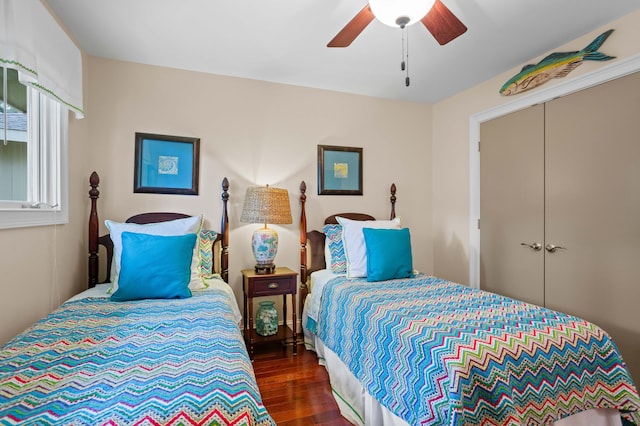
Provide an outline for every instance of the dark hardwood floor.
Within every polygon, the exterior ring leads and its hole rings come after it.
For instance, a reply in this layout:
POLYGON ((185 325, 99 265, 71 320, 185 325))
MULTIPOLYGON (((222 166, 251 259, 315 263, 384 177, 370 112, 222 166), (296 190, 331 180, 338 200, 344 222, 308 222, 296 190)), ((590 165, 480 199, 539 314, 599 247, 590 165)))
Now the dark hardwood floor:
POLYGON ((306 351, 304 345, 298 345, 298 354, 293 357, 291 345, 283 350, 282 346, 277 342, 272 345, 267 345, 256 348, 253 365, 257 381, 264 404, 276 423, 283 426, 305 425, 334 425, 341 426, 351 424, 340 415, 337 405, 332 397, 328 375, 324 367, 320 365, 314 352, 306 351))

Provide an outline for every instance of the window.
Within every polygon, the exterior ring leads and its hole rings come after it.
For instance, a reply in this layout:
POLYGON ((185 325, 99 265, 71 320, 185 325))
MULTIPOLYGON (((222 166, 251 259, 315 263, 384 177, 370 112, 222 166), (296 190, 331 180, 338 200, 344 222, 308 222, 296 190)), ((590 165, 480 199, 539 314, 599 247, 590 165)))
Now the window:
POLYGON ((67 131, 68 111, 57 103, 34 89, 21 84, 16 70, 8 68, 0 68, 2 83, 0 97, 0 228, 44 225, 68 222, 67 201, 67 131))

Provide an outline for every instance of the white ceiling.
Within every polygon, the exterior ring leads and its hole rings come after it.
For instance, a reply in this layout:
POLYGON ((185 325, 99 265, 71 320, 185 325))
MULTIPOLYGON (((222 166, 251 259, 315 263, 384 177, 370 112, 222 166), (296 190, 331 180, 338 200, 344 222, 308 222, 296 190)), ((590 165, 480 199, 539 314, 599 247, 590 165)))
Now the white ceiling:
MULTIPOLYGON (((409 28, 409 71, 411 86, 405 88, 404 73, 400 70, 401 52, 401 31, 374 20, 348 48, 327 48, 326 44, 367 3, 363 0, 46 0, 85 51, 90 55, 128 61, 365 95, 423 103, 434 103, 514 67, 519 67, 531 60, 640 7, 640 0, 442 0, 445 4, 469 29, 464 35, 444 46, 440 46, 420 23, 409 28)), ((585 46, 574 46, 578 51, 585 46)))

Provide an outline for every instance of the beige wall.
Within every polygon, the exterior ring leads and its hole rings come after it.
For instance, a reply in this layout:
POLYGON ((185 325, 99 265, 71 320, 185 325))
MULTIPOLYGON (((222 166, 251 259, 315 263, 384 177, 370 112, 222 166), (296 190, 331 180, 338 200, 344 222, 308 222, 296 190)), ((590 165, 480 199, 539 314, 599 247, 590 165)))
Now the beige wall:
MULTIPOLYGON (((553 80, 545 85, 524 94, 508 97, 499 96, 498 90, 506 81, 519 72, 523 64, 453 97, 434 105, 433 112, 433 142, 432 153, 433 157, 432 170, 433 195, 432 202, 434 249, 434 274, 462 283, 469 283, 469 227, 470 205, 469 161, 470 117, 490 109, 500 107, 508 108, 508 104, 521 102, 521 98, 542 89, 548 89, 553 86, 569 85, 576 78, 640 53, 640 46, 637 42, 640 38, 640 11, 630 14, 552 51, 567 51, 580 50, 591 42, 597 35, 610 28, 616 29, 600 50, 609 55, 617 56, 616 60, 604 63, 587 61, 564 78, 553 80)), ((530 63, 536 63, 546 55, 542 55, 538 58, 531 59, 530 63)))
POLYGON ((389 216, 389 186, 394 181, 398 188, 397 212, 411 229, 415 266, 429 273, 433 269, 431 247, 431 107, 305 88, 115 61, 92 57, 89 61, 88 115, 90 122, 90 156, 83 161, 86 174, 95 169, 101 176, 103 194, 99 202, 100 219, 124 220, 132 214, 144 211, 178 211, 192 214, 204 213, 212 229, 219 229, 220 208, 220 181, 226 175, 230 181, 230 282, 241 304, 242 297, 240 269, 253 267, 254 262, 249 243, 251 234, 258 225, 240 223, 239 219, 246 187, 256 184, 268 184, 289 189, 294 220, 292 225, 273 226, 279 232, 280 248, 276 260, 277 265, 299 270, 299 186, 301 179, 307 182, 307 214, 311 229, 321 226, 323 218, 329 214, 348 211, 366 211, 382 219, 389 216), (200 137, 200 196, 133 194, 134 132, 200 137), (317 148, 317 144, 364 147, 364 196, 317 196, 317 148))

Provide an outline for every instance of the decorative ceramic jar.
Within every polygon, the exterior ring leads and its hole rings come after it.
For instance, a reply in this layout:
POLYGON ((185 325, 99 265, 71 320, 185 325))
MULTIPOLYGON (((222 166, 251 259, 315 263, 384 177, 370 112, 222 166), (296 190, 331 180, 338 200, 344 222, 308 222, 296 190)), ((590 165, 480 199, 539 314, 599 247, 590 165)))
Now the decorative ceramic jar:
POLYGON ((278 330, 278 313, 273 301, 263 301, 259 303, 259 307, 256 314, 256 333, 262 336, 271 336, 277 334, 278 330))
POLYGON ((256 230, 253 234, 252 239, 252 250, 258 266, 268 268, 273 266, 273 262, 276 256, 278 248, 278 235, 276 231, 265 227, 256 230))

